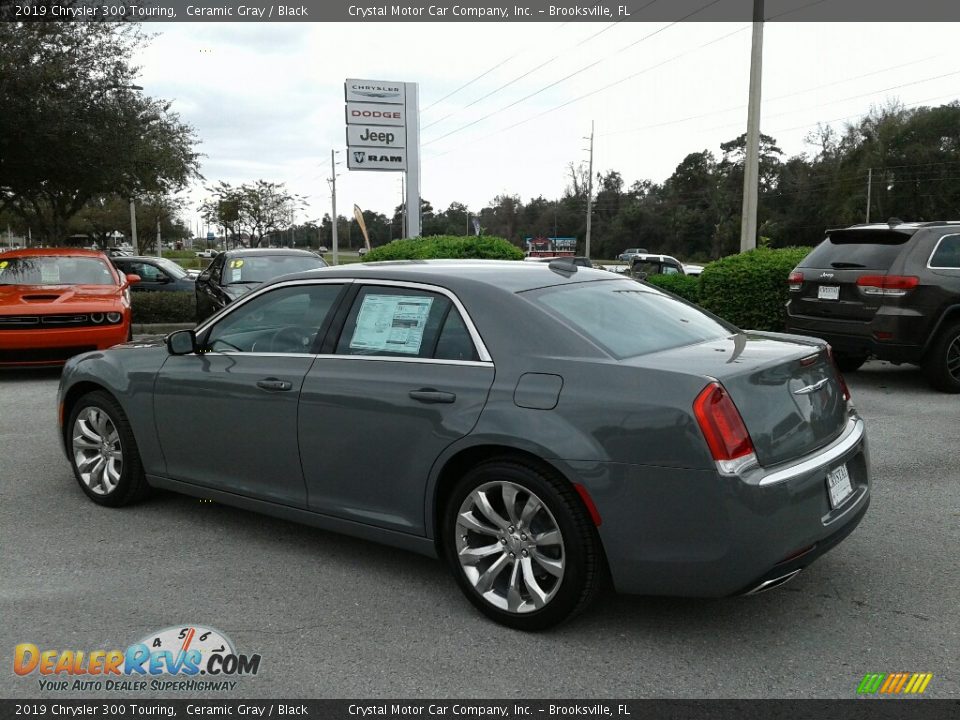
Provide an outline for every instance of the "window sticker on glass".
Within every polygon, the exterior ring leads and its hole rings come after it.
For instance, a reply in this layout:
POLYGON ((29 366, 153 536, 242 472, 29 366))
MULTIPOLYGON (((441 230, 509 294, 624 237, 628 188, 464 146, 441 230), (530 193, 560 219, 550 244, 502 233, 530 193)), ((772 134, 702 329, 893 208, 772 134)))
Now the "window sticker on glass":
POLYGON ((56 284, 60 283, 60 267, 51 263, 44 263, 40 265, 41 284, 56 284))
POLYGON ((230 266, 232 268, 240 268, 244 265, 244 261, 241 259, 238 259, 231 261, 230 266))
POLYGON ((365 296, 356 321, 356 327, 350 343, 350 349, 368 352, 392 352, 415 355, 419 353, 426 324, 433 301, 433 297, 375 295, 370 294, 365 296))
POLYGON ((8 265, 8 261, 0 261, 0 271, 4 270, 8 265))

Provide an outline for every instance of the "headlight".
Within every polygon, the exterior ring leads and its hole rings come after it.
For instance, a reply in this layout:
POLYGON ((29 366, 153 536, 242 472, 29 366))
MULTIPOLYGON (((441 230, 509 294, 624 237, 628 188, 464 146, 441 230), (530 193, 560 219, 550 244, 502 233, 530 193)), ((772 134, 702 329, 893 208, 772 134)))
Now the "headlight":
POLYGON ((104 319, 104 315, 101 313, 94 313, 89 316, 92 323, 98 324, 102 323, 104 319))
POLYGON ((109 323, 118 323, 121 321, 122 317, 121 313, 115 312, 111 312, 106 314, 106 318, 109 323))

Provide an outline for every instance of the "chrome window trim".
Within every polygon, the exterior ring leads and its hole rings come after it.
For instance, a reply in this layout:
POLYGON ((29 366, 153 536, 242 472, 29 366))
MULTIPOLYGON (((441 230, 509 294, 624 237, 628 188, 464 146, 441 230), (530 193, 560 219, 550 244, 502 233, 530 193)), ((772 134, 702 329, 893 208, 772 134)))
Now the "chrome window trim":
MULTIPOLYGON (((448 298, 461 315, 479 357, 480 361, 470 361, 424 358, 414 358, 372 355, 368 356, 358 355, 321 354, 315 355, 309 353, 305 356, 324 358, 375 360, 482 366, 492 365, 493 361, 472 319, 462 303, 454 293, 446 288, 434 285, 407 281, 381 280, 370 278, 307 278, 287 281, 257 289, 227 307, 223 314, 217 314, 194 329, 194 333, 198 336, 208 331, 208 329, 251 301, 265 293, 290 286, 334 284, 346 285, 350 284, 399 287, 440 294, 448 298)), ((293 353, 254 353, 208 351, 204 354, 253 356, 254 355, 291 357, 293 353)))
POLYGON ((353 360, 376 361, 398 362, 443 365, 454 365, 492 368, 492 362, 408 357, 361 355, 314 354, 294 353, 219 351, 207 351, 201 354, 205 357, 215 356, 220 357, 254 357, 307 358, 317 360, 353 360))
POLYGON ((934 266, 931 264, 933 259, 943 240, 950 237, 960 237, 960 233, 949 233, 951 234, 944 235, 939 238, 930 255, 926 266, 927 269, 936 270, 960 270, 960 266, 934 266))
POLYGON ((863 440, 865 427, 863 420, 859 418, 852 418, 849 422, 844 434, 831 445, 804 458, 799 461, 788 466, 765 475, 759 482, 760 487, 773 485, 796 478, 818 469, 824 468, 844 455, 858 445, 863 440))

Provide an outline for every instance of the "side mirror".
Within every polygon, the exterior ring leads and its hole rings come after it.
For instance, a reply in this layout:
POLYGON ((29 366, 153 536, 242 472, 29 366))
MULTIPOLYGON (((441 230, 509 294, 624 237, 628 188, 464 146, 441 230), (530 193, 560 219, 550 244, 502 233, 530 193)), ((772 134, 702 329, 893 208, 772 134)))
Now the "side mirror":
POLYGON ((136 284, 141 282, 141 276, 134 274, 127 274, 126 277, 127 282, 131 285, 136 284))
POLYGON ((196 340, 196 333, 192 330, 180 330, 174 332, 167 336, 166 341, 168 352, 172 355, 183 355, 197 353, 196 340))

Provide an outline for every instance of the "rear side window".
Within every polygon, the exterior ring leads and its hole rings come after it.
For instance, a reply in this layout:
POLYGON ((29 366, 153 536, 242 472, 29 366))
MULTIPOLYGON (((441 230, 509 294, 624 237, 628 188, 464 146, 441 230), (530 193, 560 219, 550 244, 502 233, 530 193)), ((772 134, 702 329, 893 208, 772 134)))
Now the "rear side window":
POLYGON ((889 270, 911 236, 900 233, 881 231, 838 231, 832 233, 801 262, 800 267, 816 268, 889 270))
POLYGON ((949 235, 941 238, 932 255, 929 264, 931 268, 960 268, 960 235, 949 235))
POLYGON ((650 353, 724 337, 736 332, 736 328, 725 325, 693 307, 629 280, 556 286, 524 293, 534 303, 618 359, 650 353))

